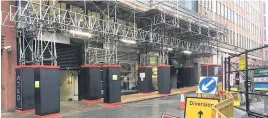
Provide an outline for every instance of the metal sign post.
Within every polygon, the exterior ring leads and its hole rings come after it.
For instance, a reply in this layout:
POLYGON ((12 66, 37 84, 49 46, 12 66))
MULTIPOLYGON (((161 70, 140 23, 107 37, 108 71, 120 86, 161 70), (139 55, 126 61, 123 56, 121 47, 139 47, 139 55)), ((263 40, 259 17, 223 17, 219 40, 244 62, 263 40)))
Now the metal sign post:
POLYGON ((246 78, 245 84, 246 90, 245 94, 246 100, 246 110, 248 113, 250 108, 249 107, 249 100, 248 87, 249 87, 248 84, 249 81, 247 80, 249 79, 248 76, 248 52, 246 52, 245 55, 245 68, 246 76, 245 74, 246 78))

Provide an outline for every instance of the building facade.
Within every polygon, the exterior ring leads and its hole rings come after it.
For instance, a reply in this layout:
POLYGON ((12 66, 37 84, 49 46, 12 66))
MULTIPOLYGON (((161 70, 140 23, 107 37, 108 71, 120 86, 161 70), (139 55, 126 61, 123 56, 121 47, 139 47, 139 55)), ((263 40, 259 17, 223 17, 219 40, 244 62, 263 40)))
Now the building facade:
MULTIPOLYGON (((267 34, 268 30, 267 32, 267 9, 266 5, 267 7, 267 3, 265 0, 263 3, 264 20, 264 45, 268 45, 268 41, 267 34)), ((267 60, 268 60, 268 52, 267 48, 264 52, 264 59, 267 60)))
MULTIPOLYGON (((70 98, 77 101, 78 87, 74 88, 72 84, 77 84, 79 69, 82 64, 87 64, 84 52, 87 51, 84 41, 65 32, 68 30, 83 30, 87 32, 91 32, 95 41, 94 48, 102 51, 89 56, 91 58, 96 54, 96 60, 94 60, 94 64, 98 62, 103 62, 105 55, 106 48, 111 46, 102 41, 111 38, 114 40, 125 39, 137 41, 138 45, 127 45, 121 42, 116 48, 116 58, 122 66, 121 78, 130 77, 132 81, 138 78, 136 73, 138 65, 141 65, 141 54, 149 55, 149 64, 157 66, 160 57, 166 56, 163 51, 172 48, 170 52, 181 57, 178 61, 178 65, 193 66, 193 63, 211 63, 220 65, 224 57, 250 49, 264 45, 264 26, 265 24, 264 19, 263 1, 240 1, 202 0, 172 0, 168 1, 154 0, 120 0, 116 1, 82 1, 78 2, 70 1, 65 1, 54 3, 52 2, 42 3, 51 7, 41 7, 44 9, 48 9, 56 7, 60 17, 50 14, 50 17, 68 19, 61 22, 65 27, 70 28, 63 31, 66 35, 63 40, 67 42, 62 42, 61 38, 56 38, 57 63, 61 68, 62 79, 61 77, 62 86, 71 89, 62 89, 61 94, 62 101, 66 101, 70 98), (182 51, 193 51, 193 54, 182 57, 182 51), (213 52, 209 43, 214 39, 213 46, 217 51, 213 52), (91 24, 82 28, 81 29, 80 24, 91 24), (208 59, 202 60, 204 54, 208 59), (147 46, 148 41, 153 43, 147 46), (73 22, 67 22, 68 20, 73 22), (106 34, 104 38, 103 34, 106 34), (61 14, 64 13, 69 15, 61 14)), ((33 12, 40 10, 38 3, 28 1, 24 1, 20 3, 13 1, 2 2, 1 10, 3 19, 7 18, 6 22, 2 24, 2 36, 4 36, 3 45, 12 47, 12 52, 2 51, 2 74, 1 72, 2 83, 1 87, 2 91, 2 111, 10 111, 15 109, 15 66, 19 64, 21 53, 18 46, 16 25, 14 21, 9 21, 8 13, 12 12, 15 17, 16 9, 10 12, 10 5, 26 7, 31 13, 37 17, 39 12, 33 12), (13 28, 7 28, 7 26, 13 26, 13 28), (32 5, 38 7, 28 7, 32 5)), ((262 59, 262 55, 266 54, 260 50, 249 56, 250 58, 257 59, 262 59)), ((153 75, 153 80, 157 81, 157 77, 153 75)), ((163 58, 163 63, 170 61, 163 58)), ((94 49, 92 47, 87 49, 94 49)), ((152 69, 156 72, 158 70, 152 69)))
MULTIPOLYGON (((265 24, 265 16, 264 18, 265 11, 264 0, 245 1, 229 0, 230 1, 214 0, 199 0, 198 7, 199 5, 198 12, 205 15, 206 15, 208 19, 211 19, 222 24, 226 26, 228 35, 220 38, 220 43, 219 48, 220 56, 233 54, 241 52, 247 50, 259 47, 264 45, 265 33, 265 28, 264 30, 265 24)), ((248 57, 254 59, 262 59, 264 54, 267 53, 266 51, 258 50, 253 54, 248 57)), ((215 59, 214 61, 213 63, 215 63, 215 59)))

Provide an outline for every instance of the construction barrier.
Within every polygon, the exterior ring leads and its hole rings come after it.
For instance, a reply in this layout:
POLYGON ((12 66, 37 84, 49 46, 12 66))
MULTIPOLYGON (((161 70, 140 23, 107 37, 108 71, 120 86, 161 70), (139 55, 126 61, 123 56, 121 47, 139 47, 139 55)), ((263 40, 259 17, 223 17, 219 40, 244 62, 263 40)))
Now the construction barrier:
POLYGON ((233 117, 234 107, 234 98, 232 94, 233 93, 226 93, 219 99, 221 99, 220 102, 212 107, 212 114, 211 112, 212 117, 217 118, 231 118, 233 117))
POLYGON ((237 88, 235 87, 230 89, 232 90, 231 91, 233 92, 231 92, 234 98, 234 106, 240 106, 241 100, 241 94, 239 93, 237 88))

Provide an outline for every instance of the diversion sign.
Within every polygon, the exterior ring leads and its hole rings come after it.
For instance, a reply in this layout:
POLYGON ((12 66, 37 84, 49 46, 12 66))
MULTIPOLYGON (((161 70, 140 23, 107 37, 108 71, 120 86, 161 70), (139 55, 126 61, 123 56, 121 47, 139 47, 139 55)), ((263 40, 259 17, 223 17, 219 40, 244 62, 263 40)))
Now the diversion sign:
POLYGON ((194 97, 187 97, 186 100, 186 106, 184 114, 185 118, 211 118, 212 108, 212 106, 216 105, 217 103, 218 105, 219 100, 217 99, 202 98, 194 97))

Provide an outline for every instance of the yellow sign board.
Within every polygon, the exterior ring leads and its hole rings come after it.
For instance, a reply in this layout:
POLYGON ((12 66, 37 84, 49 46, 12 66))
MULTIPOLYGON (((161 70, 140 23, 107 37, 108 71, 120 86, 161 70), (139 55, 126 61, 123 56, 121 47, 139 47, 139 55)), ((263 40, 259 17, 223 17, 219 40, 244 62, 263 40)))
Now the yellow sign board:
POLYGON ((216 105, 217 103, 218 105, 219 100, 217 99, 200 98, 196 97, 187 97, 186 100, 186 106, 185 111, 184 115, 185 113, 185 118, 212 118, 211 116, 212 110, 212 106, 216 105))
POLYGON ((117 80, 117 75, 112 75, 112 80, 117 80))
POLYGON ((240 57, 239 55, 239 70, 245 70, 246 68, 246 56, 245 55, 241 55, 240 57))
POLYGON ((39 81, 35 81, 35 88, 39 88, 40 86, 39 81))

